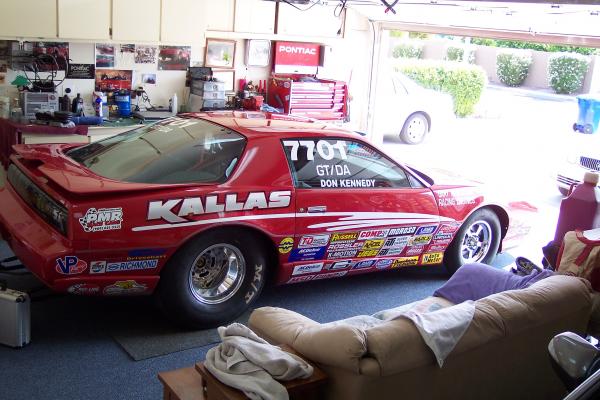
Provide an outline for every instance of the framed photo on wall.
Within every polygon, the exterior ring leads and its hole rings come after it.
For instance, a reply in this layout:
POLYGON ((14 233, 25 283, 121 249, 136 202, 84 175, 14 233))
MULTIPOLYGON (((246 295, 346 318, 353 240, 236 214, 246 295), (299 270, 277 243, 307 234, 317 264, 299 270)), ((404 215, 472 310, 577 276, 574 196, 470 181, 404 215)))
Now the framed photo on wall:
POLYGON ((217 79, 218 81, 225 82, 225 88, 224 86, 225 91, 231 92, 235 91, 234 85, 235 75, 234 70, 213 70, 213 78, 217 79))
POLYGON ((205 67, 230 68, 234 67, 236 40, 231 40, 207 38, 206 40, 205 55, 205 67))
POLYGON ((262 39, 248 39, 246 45, 246 64, 249 66, 254 66, 265 67, 270 64, 270 56, 271 44, 270 40, 262 39))

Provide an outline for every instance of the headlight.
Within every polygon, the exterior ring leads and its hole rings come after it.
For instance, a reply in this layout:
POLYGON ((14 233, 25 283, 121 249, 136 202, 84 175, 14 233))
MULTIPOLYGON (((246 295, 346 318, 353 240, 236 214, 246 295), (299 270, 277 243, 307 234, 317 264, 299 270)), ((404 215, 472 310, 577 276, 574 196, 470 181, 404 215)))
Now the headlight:
POLYGON ((11 164, 8 170, 7 179, 15 190, 26 203, 43 219, 65 236, 67 236, 68 212, 66 208, 59 204, 30 180, 26 175, 13 164, 11 164))

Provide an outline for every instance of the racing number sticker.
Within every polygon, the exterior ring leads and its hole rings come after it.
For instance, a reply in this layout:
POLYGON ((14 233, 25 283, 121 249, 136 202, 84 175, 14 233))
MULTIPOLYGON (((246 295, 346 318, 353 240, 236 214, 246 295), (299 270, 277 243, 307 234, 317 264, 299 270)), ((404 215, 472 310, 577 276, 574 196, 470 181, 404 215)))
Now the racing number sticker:
POLYGON ((313 140, 284 140, 283 142, 284 146, 291 147, 290 157, 292 161, 298 161, 298 151, 300 147, 306 147, 306 159, 310 161, 314 161, 314 152, 315 147, 319 156, 325 160, 332 160, 336 155, 336 149, 341 159, 347 159, 346 151, 345 147, 346 145, 345 141, 338 140, 336 143, 332 144, 325 140, 320 140, 315 143, 313 140))

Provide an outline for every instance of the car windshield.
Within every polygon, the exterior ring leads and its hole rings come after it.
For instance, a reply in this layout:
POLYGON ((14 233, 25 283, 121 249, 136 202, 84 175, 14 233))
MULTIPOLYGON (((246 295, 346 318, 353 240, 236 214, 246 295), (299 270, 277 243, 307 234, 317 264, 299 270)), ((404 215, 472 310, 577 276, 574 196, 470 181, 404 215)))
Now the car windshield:
POLYGON ((134 130, 68 151, 66 155, 89 169, 98 175, 111 179, 128 182, 158 184, 199 183, 221 183, 227 180, 240 157, 247 140, 238 133, 218 125, 199 119, 174 118, 134 130))

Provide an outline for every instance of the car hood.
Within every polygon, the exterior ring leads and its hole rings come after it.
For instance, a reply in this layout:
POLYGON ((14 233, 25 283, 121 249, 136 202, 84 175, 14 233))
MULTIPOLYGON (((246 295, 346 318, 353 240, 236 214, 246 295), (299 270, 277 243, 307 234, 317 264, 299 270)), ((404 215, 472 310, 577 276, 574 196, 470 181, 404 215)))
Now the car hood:
POLYGON ((74 147, 73 145, 55 144, 51 145, 14 145, 16 156, 15 160, 26 160, 22 164, 33 173, 33 179, 41 173, 46 178, 67 191, 76 194, 91 194, 98 193, 105 194, 111 192, 152 190, 170 188, 182 186, 189 186, 189 184, 159 184, 131 183, 112 180, 98 175, 81 165, 64 154, 64 152, 74 147))

